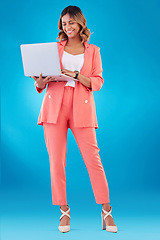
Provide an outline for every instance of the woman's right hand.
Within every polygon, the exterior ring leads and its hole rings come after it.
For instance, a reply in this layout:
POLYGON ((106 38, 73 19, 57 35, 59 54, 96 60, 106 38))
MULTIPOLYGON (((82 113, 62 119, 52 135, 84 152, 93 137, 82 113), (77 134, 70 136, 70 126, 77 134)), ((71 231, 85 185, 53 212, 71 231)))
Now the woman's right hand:
POLYGON ((42 77, 42 73, 40 73, 39 77, 32 76, 33 79, 35 80, 36 84, 37 87, 43 89, 47 83, 53 81, 57 81, 57 79, 53 77, 49 76, 48 76, 44 78, 42 77))

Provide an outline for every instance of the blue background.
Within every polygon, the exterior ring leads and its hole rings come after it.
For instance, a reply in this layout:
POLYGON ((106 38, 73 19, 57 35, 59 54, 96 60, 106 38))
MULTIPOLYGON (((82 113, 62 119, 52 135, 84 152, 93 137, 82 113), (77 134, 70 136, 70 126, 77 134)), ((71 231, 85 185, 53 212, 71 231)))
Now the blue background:
POLYGON ((1 67, 1 113, 2 117, 1 142, 2 157, 1 166, 1 191, 3 195, 1 199, 2 223, 1 239, 80 239, 96 238, 124 239, 159 239, 160 209, 159 205, 160 197, 160 150, 159 145, 160 130, 159 126, 160 118, 160 96, 159 92, 160 86, 160 76, 159 71, 160 57, 159 6, 159 1, 126 0, 100 1, 96 4, 91 1, 40 1, 31 0, 27 1, 6 1, 2 3, 0 16, 3 23, 1 30, 1 44, 0 49, 2 58, 0 63, 1 67), (58 22, 61 12, 67 5, 75 5, 80 7, 87 21, 87 27, 92 31, 90 43, 99 46, 102 59, 104 84, 101 90, 94 93, 99 128, 96 130, 101 159, 106 175, 110 192, 110 204, 113 209, 113 216, 119 230, 117 234, 108 233, 101 230, 101 205, 96 205, 88 173, 70 128, 68 132, 66 177, 67 181, 67 198, 71 211, 71 231, 65 235, 61 234, 58 229, 60 213, 59 206, 52 206, 51 193, 49 159, 44 140, 43 127, 36 125, 44 93, 38 94, 35 89, 33 79, 24 77, 20 48, 20 44, 50 42, 55 42, 58 35, 58 22))

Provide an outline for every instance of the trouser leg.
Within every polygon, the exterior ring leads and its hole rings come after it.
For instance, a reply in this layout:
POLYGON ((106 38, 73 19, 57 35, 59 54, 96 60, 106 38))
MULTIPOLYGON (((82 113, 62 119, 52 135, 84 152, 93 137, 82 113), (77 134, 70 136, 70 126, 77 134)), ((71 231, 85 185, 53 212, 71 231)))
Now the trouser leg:
POLYGON ((67 205, 66 183, 66 176, 65 172, 66 162, 67 142, 68 122, 68 117, 72 107, 73 101, 73 91, 74 89, 69 87, 65 87, 64 90, 63 98, 61 107, 58 118, 56 124, 48 123, 43 123, 45 139, 46 144, 49 156, 50 164, 51 185, 52 193, 52 201, 53 205, 67 205))
POLYGON ((99 149, 97 145, 96 135, 95 128, 74 128, 72 124, 70 125, 72 125, 71 129, 75 138, 81 153, 87 169, 90 179, 93 191, 95 198, 97 204, 109 203, 110 202, 109 197, 109 192, 108 183, 105 174, 104 170, 100 157, 99 153, 99 149))
POLYGON ((42 124, 44 128, 45 140, 46 144, 48 153, 49 154, 50 166, 51 185, 52 195, 52 201, 53 205, 67 205, 66 190, 66 177, 65 173, 66 159, 67 136, 67 126, 47 123, 42 124))

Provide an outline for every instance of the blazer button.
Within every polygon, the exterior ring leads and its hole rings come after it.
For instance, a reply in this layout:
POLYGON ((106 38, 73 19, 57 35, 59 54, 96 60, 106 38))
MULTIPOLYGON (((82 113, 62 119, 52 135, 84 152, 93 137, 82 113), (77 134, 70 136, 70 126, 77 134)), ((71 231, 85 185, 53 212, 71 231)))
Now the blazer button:
POLYGON ((47 96, 50 98, 51 98, 51 95, 47 96))
POLYGON ((89 102, 87 101, 89 100, 85 100, 85 103, 89 102))

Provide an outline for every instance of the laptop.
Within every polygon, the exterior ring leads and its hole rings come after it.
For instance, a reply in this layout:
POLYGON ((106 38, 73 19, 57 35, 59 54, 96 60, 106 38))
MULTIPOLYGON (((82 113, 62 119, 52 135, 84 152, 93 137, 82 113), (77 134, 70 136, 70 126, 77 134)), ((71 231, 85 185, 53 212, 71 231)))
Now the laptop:
POLYGON ((58 47, 57 42, 51 42, 53 43, 48 43, 28 44, 24 44, 20 45, 21 52, 23 65, 24 73, 25 76, 30 77, 32 76, 39 77, 40 73, 42 73, 42 77, 51 76, 55 77, 57 80, 61 81, 78 80, 71 77, 61 73, 60 61, 59 58, 58 47))

